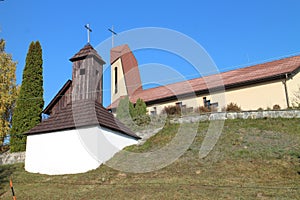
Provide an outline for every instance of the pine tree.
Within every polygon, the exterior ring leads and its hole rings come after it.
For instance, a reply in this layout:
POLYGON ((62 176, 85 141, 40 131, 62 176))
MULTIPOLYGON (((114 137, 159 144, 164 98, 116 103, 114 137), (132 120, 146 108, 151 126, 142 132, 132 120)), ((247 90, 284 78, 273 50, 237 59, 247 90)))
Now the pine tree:
POLYGON ((132 102, 129 102, 129 112, 131 119, 134 119, 136 116, 137 115, 136 112, 134 105, 132 102))
POLYGON ((145 103, 142 99, 139 98, 136 103, 135 107, 136 113, 136 117, 143 116, 147 114, 147 107, 145 103))
POLYGON ((134 115, 132 115, 132 117, 136 124, 139 126, 148 124, 150 122, 150 118, 147 114, 147 107, 145 103, 142 99, 139 98, 136 102, 135 106, 134 107, 134 115))
POLYGON ((31 43, 26 57, 26 62, 23 74, 22 84, 20 89, 20 93, 16 103, 16 107, 13 114, 12 123, 11 138, 10 143, 12 152, 24 151, 26 147, 26 136, 23 134, 41 122, 42 116, 42 110, 44 105, 43 94, 43 70, 42 66, 43 62, 42 57, 42 49, 39 41, 31 43))
POLYGON ((11 127, 11 122, 12 114, 15 103, 17 97, 16 82, 16 73, 15 75, 16 67, 16 62, 12 61, 12 59, 11 55, 7 54, 5 51, 5 42, 2 38, 0 41, 0 146, 2 146, 4 142, 5 137, 8 135, 11 127))

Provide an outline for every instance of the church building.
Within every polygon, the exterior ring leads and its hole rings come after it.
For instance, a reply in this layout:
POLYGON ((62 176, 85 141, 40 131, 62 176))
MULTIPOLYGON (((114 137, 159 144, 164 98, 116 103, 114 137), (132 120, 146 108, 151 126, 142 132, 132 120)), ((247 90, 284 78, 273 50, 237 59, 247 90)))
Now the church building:
POLYGON ((113 116, 121 99, 127 96, 133 104, 140 98, 146 103, 148 112, 153 115, 160 114, 166 106, 178 106, 191 112, 201 106, 214 108, 219 111, 229 103, 235 103, 245 110, 253 110, 271 108, 275 105, 279 105, 284 110, 292 105, 295 92, 299 90, 300 84, 300 56, 294 56, 259 64, 222 73, 193 79, 144 90, 137 60, 127 44, 112 48, 110 53, 111 75, 111 104, 106 108, 102 107, 103 95, 103 66, 105 62, 93 47, 88 43, 70 59, 72 63, 72 80, 68 80, 42 112, 51 116, 26 133, 27 137, 25 169, 30 172, 48 174, 67 174, 80 173, 95 169, 108 160, 116 153, 125 147, 138 143, 139 137, 113 116), (225 96, 223 101, 218 92, 225 96))
POLYGON ((139 137, 114 117, 112 113, 108 112, 102 105, 103 78, 102 77, 104 61, 92 46, 88 43, 77 53, 69 60, 73 63, 72 70, 72 80, 68 80, 44 110, 44 113, 50 115, 49 119, 44 120, 38 125, 26 133, 27 137, 25 167, 26 171, 35 173, 39 173, 52 175, 82 173, 96 168, 110 159, 113 155, 127 146, 137 144, 139 137))
POLYGON ((213 75, 201 77, 185 81, 148 89, 143 89, 137 60, 127 44, 112 48, 110 57, 111 67, 111 104, 107 108, 115 113, 120 100, 126 96, 134 103, 140 98, 146 103, 149 114, 160 114, 166 106, 172 106, 176 105, 187 110, 192 111, 201 106, 208 107, 212 106, 219 111, 230 103, 236 103, 243 110, 256 110, 260 108, 264 109, 271 108, 275 105, 279 105, 282 110, 292 106, 294 99, 294 94, 300 89, 300 56, 294 56, 242 68, 213 75), (217 92, 214 94, 210 91, 217 92))

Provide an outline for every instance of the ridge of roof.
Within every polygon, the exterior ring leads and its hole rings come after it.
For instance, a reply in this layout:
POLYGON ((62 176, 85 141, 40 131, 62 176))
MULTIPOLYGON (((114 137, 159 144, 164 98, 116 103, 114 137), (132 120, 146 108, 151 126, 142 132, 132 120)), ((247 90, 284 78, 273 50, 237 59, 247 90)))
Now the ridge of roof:
POLYGON ((26 135, 39 134, 53 132, 63 130, 74 129, 87 126, 99 125, 112 130, 118 131, 128 136, 132 137, 136 139, 141 139, 138 136, 122 123, 113 116, 113 114, 108 111, 99 103, 95 101, 87 100, 82 100, 80 101, 76 101, 67 105, 67 106, 45 120, 24 134, 26 135))

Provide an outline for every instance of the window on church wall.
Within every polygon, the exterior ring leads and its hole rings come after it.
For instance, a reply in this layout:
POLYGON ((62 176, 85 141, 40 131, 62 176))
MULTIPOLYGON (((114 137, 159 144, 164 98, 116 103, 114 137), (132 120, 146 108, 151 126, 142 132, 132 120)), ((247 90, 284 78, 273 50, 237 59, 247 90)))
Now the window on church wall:
POLYGON ((206 107, 207 107, 207 102, 206 97, 203 97, 203 106, 206 107))
POLYGON ((205 97, 203 97, 203 103, 204 105, 203 106, 209 109, 213 110, 217 110, 219 105, 218 102, 211 102, 211 100, 207 100, 207 98, 205 97))
POLYGON ((152 116, 157 115, 157 108, 155 107, 152 108, 154 109, 150 112, 152 116))
POLYGON ((114 69, 114 82, 115 92, 114 90, 115 94, 118 92, 118 84, 117 86, 118 80, 118 70, 116 66, 114 69))

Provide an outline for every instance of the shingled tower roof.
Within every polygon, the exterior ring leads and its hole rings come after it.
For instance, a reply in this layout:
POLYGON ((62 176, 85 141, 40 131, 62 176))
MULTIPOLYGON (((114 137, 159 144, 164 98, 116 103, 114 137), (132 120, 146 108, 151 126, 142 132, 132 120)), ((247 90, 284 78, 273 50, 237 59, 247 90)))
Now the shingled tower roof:
POLYGON ((88 56, 93 56, 99 61, 100 61, 101 64, 105 64, 105 63, 101 57, 93 47, 92 47, 90 43, 87 43, 84 47, 71 58, 70 57, 70 61, 74 62, 74 61, 86 58, 88 56))

